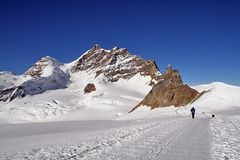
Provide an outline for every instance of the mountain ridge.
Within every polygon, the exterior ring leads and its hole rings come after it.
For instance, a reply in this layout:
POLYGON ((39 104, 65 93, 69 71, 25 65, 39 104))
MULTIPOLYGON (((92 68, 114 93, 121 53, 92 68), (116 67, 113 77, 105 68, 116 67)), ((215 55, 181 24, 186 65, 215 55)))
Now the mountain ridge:
MULTIPOLYGON (((62 63, 49 56, 42 57, 30 68, 22 75, 14 75, 8 72, 6 73, 1 72, 0 77, 0 105, 0 119, 7 123, 37 122, 42 121, 57 120, 111 120, 124 118, 133 116, 146 107, 150 109, 169 106, 168 108, 175 110, 170 106, 191 106, 190 101, 195 96, 195 91, 183 83, 179 72, 172 69, 166 71, 162 74, 154 61, 147 61, 138 56, 132 55, 127 49, 116 47, 110 50, 103 49, 98 45, 94 46, 77 59, 69 63, 62 63), (156 98, 150 94, 155 92, 155 95, 162 95, 163 99, 154 105, 150 103, 145 104, 141 102, 145 99, 146 95, 151 95, 153 103, 156 98), (182 96, 181 87, 193 94, 190 98, 182 96), (138 106, 135 111, 130 114, 129 113, 137 104, 138 106), (178 101, 182 98, 186 100, 178 101)), ((212 96, 219 96, 215 89, 220 91, 223 85, 219 85, 213 89, 214 94, 210 91, 199 98, 193 105, 197 104, 201 105, 206 103, 207 95, 212 96)), ((226 99, 226 103, 230 104, 230 100, 226 99)), ((234 101, 235 106, 239 101, 234 101)), ((231 98, 237 98, 233 94, 231 98)), ((198 87, 194 90, 200 91, 198 87)), ((216 103, 213 99, 212 104, 216 103)))
POLYGON ((17 97, 22 98, 27 95, 31 95, 40 94, 48 90, 66 88, 71 82, 71 75, 75 73, 82 72, 86 72, 90 74, 95 74, 95 78, 102 74, 106 77, 109 82, 117 82, 120 78, 126 79, 130 79, 139 73, 143 76, 149 76, 152 78, 149 85, 153 85, 161 79, 161 74, 156 65, 155 61, 145 61, 140 57, 132 54, 125 48, 114 47, 113 49, 109 50, 104 49, 99 46, 100 45, 96 45, 87 51, 77 59, 69 63, 62 63, 54 58, 49 56, 45 56, 41 58, 36 62, 22 75, 17 76, 21 79, 18 86, 13 84, 11 88, 7 88, 11 85, 10 84, 6 87, 2 86, 2 91, 0 91, 0 101, 11 101, 17 97))

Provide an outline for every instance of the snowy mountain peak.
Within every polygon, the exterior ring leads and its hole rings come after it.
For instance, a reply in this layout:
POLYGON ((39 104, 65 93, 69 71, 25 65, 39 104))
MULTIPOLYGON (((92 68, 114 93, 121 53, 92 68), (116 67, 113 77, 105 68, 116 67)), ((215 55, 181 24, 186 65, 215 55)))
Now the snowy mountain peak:
POLYGON ((61 69, 62 63, 61 63, 55 59, 49 56, 45 56, 45 57, 40 58, 40 60, 35 63, 29 70, 25 72, 23 76, 16 76, 14 77, 13 75, 8 78, 9 83, 5 83, 4 78, 5 76, 0 76, 0 87, 1 91, 0 89, 0 101, 11 101, 15 99, 16 98, 22 98, 28 95, 33 95, 40 94, 48 90, 52 90, 66 88, 67 86, 70 82, 70 77, 69 73, 66 72, 61 69))
POLYGON ((57 68, 63 64, 61 63, 57 60, 49 56, 45 56, 43 57, 38 61, 28 70, 24 73, 24 77, 31 76, 29 77, 35 78, 42 77, 46 77, 52 74, 55 69, 56 71, 56 67, 57 68))
MULTIPOLYGON (((99 45, 95 45, 84 53, 81 57, 70 63, 63 64, 49 56, 41 57, 24 75, 14 75, 8 72, 0 72, 0 122, 5 121, 10 123, 30 121, 39 121, 56 118, 64 120, 79 120, 122 119, 123 117, 134 116, 143 111, 159 107, 163 107, 172 105, 177 106, 181 106, 189 104, 196 106, 199 114, 200 112, 200 107, 204 107, 201 111, 205 112, 210 106, 212 110, 219 107, 224 108, 227 106, 239 106, 239 102, 240 88, 231 86, 217 82, 207 85, 193 87, 196 91, 183 84, 180 73, 169 65, 162 76, 154 60, 145 60, 138 56, 132 54, 125 48, 115 47, 109 50, 103 49, 99 45), (131 115, 128 112, 137 108, 131 115)), ((178 108, 175 112, 175 108, 170 107, 173 113, 178 113, 178 108)), ((166 109, 160 109, 156 113, 161 113, 166 109)), ((181 107, 180 110, 186 107, 181 107)))
POLYGON ((113 49, 109 50, 102 49, 98 44, 97 46, 95 46, 87 52, 76 62, 72 68, 71 67, 72 72, 78 72, 85 71, 89 73, 92 72, 97 77, 102 74, 110 80, 108 81, 115 82, 117 81, 121 78, 125 79, 129 79, 139 73, 143 76, 149 76, 154 80, 159 81, 161 78, 161 74, 157 67, 155 62, 150 60, 146 61, 141 58, 141 57, 134 55, 133 55, 125 48, 114 47, 113 49))

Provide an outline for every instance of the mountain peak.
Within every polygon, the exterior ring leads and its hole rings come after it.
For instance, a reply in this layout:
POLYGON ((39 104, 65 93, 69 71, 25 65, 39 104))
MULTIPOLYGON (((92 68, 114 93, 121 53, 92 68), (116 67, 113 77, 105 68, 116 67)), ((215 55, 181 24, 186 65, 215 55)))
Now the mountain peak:
POLYGON ((51 56, 47 55, 45 56, 44 56, 40 59, 53 59, 51 56))
POLYGON ((179 72, 178 70, 173 70, 173 69, 170 64, 169 64, 167 68, 166 69, 165 74, 163 76, 165 80, 172 79, 173 79, 173 81, 178 83, 181 84, 183 83, 179 72))
POLYGON ((47 68, 48 68, 49 71, 54 69, 54 68, 58 67, 63 64, 62 63, 55 59, 49 56, 43 56, 45 57, 41 57, 40 60, 39 60, 29 69, 24 73, 24 77, 31 76, 29 77, 36 78, 41 77, 43 74, 44 69, 47 68))
POLYGON ((131 112, 141 106, 148 106, 152 109, 159 107, 165 107, 173 105, 176 107, 180 106, 184 106, 188 104, 194 100, 198 95, 199 93, 195 90, 186 85, 183 85, 183 83, 180 75, 178 71, 179 70, 173 70, 171 66, 168 65, 168 66, 164 75, 163 74, 164 79, 153 86, 152 90, 148 93, 142 101, 129 112, 131 112))
POLYGON ((139 73, 143 76, 149 76, 153 79, 157 80, 160 79, 160 75, 161 75, 154 61, 146 61, 141 58, 141 57, 134 55, 133 55, 125 48, 114 47, 114 48, 110 50, 106 50, 99 47, 100 46, 95 46, 95 47, 91 49, 82 56, 80 58, 71 69, 73 71, 71 72, 76 72, 83 71, 96 73, 95 77, 100 76, 98 75, 102 74, 110 80, 108 81, 115 82, 117 81, 121 78, 125 79, 129 79, 139 73))
POLYGON ((93 48, 96 49, 101 49, 101 46, 99 44, 95 44, 93 48))
POLYGON ((54 58, 50 56, 47 55, 42 57, 34 64, 46 63, 49 64, 49 63, 60 64, 61 64, 59 61, 54 58))

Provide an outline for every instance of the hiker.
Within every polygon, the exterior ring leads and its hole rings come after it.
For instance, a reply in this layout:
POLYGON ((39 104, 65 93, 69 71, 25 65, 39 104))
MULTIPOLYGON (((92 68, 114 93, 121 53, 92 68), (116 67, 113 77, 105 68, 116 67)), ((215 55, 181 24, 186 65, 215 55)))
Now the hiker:
POLYGON ((195 116, 195 108, 193 106, 190 111, 191 111, 192 117, 193 120, 195 116))

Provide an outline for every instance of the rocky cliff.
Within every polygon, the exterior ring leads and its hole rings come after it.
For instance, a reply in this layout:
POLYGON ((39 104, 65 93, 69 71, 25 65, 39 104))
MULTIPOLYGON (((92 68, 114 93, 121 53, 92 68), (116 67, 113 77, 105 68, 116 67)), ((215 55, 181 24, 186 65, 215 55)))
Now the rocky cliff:
POLYGON ((154 85, 150 92, 146 95, 144 99, 131 110, 130 112, 134 111, 137 108, 141 106, 148 106, 152 108, 150 109, 153 109, 157 107, 165 107, 174 105, 175 107, 182 106, 189 104, 199 93, 195 90, 191 88, 187 85, 183 84, 181 77, 178 71, 179 70, 173 70, 171 66, 169 65, 166 70, 164 75, 163 76, 163 80, 154 85))
POLYGON ((143 76, 151 76, 152 80, 150 84, 150 85, 154 84, 161 79, 161 74, 157 66, 154 61, 149 60, 145 61, 141 57, 134 55, 133 55, 125 48, 114 47, 113 49, 109 50, 102 49, 99 45, 95 45, 95 46, 82 56, 74 65, 71 70, 73 73, 76 72, 82 71, 91 72, 95 72, 97 77, 102 74, 109 79, 110 82, 115 82, 122 78, 125 79, 129 79, 139 73, 143 76))

